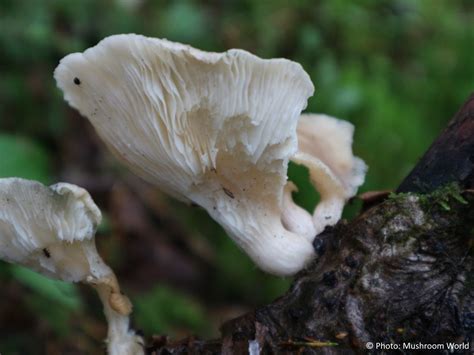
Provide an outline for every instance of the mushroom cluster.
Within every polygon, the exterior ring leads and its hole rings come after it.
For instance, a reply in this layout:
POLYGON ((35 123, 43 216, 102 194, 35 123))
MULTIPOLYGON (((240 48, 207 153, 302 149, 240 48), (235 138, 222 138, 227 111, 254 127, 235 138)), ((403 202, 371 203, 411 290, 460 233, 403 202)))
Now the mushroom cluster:
POLYGON ((299 64, 283 59, 261 59, 245 51, 233 49, 223 53, 210 53, 169 41, 130 34, 110 36, 83 53, 73 53, 62 59, 54 74, 67 102, 90 120, 99 135, 115 156, 137 174, 177 199, 200 205, 226 230, 228 234, 254 261, 263 270, 278 275, 291 275, 304 268, 314 256, 312 241, 326 226, 335 224, 339 220, 344 204, 363 182, 366 168, 364 163, 352 154, 353 127, 349 123, 321 115, 300 115, 315 88, 308 75, 299 64), (293 202, 291 194, 296 187, 286 179, 289 160, 309 167, 311 180, 322 197, 312 216, 293 202))
POLYGON ((94 240, 96 229, 101 220, 101 213, 86 190, 72 184, 60 183, 47 187, 37 182, 18 178, 0 178, 0 259, 12 263, 27 267, 53 279, 71 282, 85 282, 96 289, 103 304, 105 315, 109 324, 107 343, 108 353, 114 355, 143 354, 142 339, 129 329, 129 316, 132 307, 127 297, 121 293, 116 277, 110 267, 104 263, 97 251, 94 240))
MULTIPOLYGON (((208 53, 177 43, 130 34, 111 36, 84 52, 71 54, 62 59, 54 74, 66 100, 92 123, 99 135, 114 154, 134 172, 177 199, 201 205, 227 232, 232 239, 265 271, 278 275, 291 275, 304 268, 314 256, 313 241, 327 226, 334 225, 340 219, 345 202, 354 195, 364 180, 367 165, 352 153, 353 127, 350 123, 323 115, 301 114, 314 90, 309 77, 299 64, 283 59, 264 60, 242 50, 232 50, 222 53, 208 53), (297 187, 286 178, 289 160, 309 168, 311 181, 322 197, 312 215, 293 202, 292 193, 297 187)), ((96 288, 104 306, 104 312, 108 322, 108 353, 113 354, 143 354, 143 340, 129 328, 130 301, 121 291, 114 273, 99 256, 94 241, 96 229, 101 220, 101 213, 86 190, 71 184, 61 183, 47 187, 37 182, 16 178, 0 179, 0 259, 28 267, 54 279, 72 282, 84 282, 96 288)))

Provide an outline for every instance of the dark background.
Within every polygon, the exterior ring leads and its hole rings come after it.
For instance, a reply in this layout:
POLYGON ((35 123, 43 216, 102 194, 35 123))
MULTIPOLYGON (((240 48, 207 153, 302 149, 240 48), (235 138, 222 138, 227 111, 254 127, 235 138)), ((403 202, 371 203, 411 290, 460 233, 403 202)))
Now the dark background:
MULTIPOLYGON (((315 84, 316 94, 309 102, 307 112, 321 112, 352 121, 356 126, 354 150, 370 166, 366 181, 360 191, 393 189, 409 171, 474 87, 474 2, 468 0, 434 1, 395 0, 327 1, 147 1, 143 0, 75 1, 1 0, 0 5, 0 177, 17 176, 38 180, 47 184, 63 181, 79 184, 90 191, 105 216, 97 237, 98 246, 104 258, 117 272, 125 291, 135 303, 134 323, 148 335, 159 334, 181 337, 192 334, 207 337, 216 336, 223 321, 270 301, 285 291, 291 281, 266 275, 259 271, 203 211, 171 200, 121 167, 99 141, 90 125, 64 102, 52 76, 59 59, 69 53, 86 49, 110 34, 133 32, 183 42, 205 50, 222 51, 231 48, 243 48, 265 58, 285 57, 301 63, 315 84)), ((89 287, 54 282, 22 268, 0 263, 0 352, 7 354, 100 353, 106 330, 98 298, 89 287)), ((291 165, 289 177, 301 187, 296 200, 310 210, 317 201, 317 193, 309 186, 306 169, 291 165)), ((346 217, 354 216, 359 206, 355 203, 347 208, 346 217)))

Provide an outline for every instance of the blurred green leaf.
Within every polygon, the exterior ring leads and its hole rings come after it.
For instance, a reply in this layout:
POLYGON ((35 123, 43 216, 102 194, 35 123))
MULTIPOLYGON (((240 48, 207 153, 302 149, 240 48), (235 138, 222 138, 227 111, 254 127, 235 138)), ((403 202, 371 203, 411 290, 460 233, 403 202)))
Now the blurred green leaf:
POLYGON ((205 41, 206 34, 208 34, 207 21, 205 14, 202 10, 190 1, 177 1, 172 3, 162 14, 161 19, 161 26, 163 34, 165 37, 175 41, 179 41, 192 44, 197 42, 198 40, 205 41))
POLYGON ((26 138, 18 137, 12 135, 0 134, 0 152, 1 156, 0 163, 0 177, 20 177, 39 181, 47 184, 51 182, 50 167, 50 159, 47 152, 41 146, 26 138))
POLYGON ((138 296, 133 299, 134 307, 134 316, 137 322, 144 331, 151 334, 162 332, 173 333, 181 329, 190 329, 200 335, 205 335, 209 330, 209 322, 206 318, 204 310, 193 300, 177 291, 163 285, 155 287, 151 292, 138 296))
POLYGON ((38 318, 47 322, 56 335, 61 336, 66 336, 70 331, 69 323, 74 313, 82 309, 82 302, 76 286, 72 284, 60 281, 50 279, 42 275, 21 266, 11 265, 10 270, 12 277, 32 291, 32 292, 25 295, 25 302, 28 307, 38 318))
POLYGON ((12 276, 21 283, 29 288, 49 301, 54 303, 61 307, 65 307, 71 309, 76 310, 81 307, 81 300, 75 285, 73 284, 48 278, 36 272, 30 270, 24 267, 12 265, 11 270, 12 276))

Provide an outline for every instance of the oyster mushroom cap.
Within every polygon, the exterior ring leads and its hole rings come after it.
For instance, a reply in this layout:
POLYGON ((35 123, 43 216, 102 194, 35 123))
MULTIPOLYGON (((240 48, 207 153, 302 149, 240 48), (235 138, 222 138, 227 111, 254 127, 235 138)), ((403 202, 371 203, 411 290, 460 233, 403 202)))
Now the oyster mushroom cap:
POLYGON ((294 162, 308 167, 311 181, 320 194, 321 199, 312 215, 317 234, 321 233, 326 226, 334 225, 340 219, 345 202, 356 194, 358 187, 363 184, 367 168, 366 164, 360 158, 353 156, 352 146, 354 127, 351 123, 322 114, 303 114, 299 120, 297 129, 298 137, 298 152, 291 158, 294 162))
POLYGON ((23 265, 52 278, 73 282, 83 281, 90 276, 97 278, 110 274, 111 270, 102 260, 96 251, 94 237, 96 229, 101 220, 101 213, 86 190, 71 184, 61 183, 47 187, 37 182, 16 178, 0 179, 0 258, 8 262, 23 265))
POLYGON ((82 53, 71 54, 62 59, 55 71, 55 78, 69 104, 90 120, 99 135, 113 153, 133 171, 165 192, 183 201, 191 201, 200 205, 220 224, 236 242, 263 270, 280 275, 292 274, 304 267, 314 255, 310 240, 285 227, 282 222, 284 212, 283 197, 288 161, 297 151, 296 125, 299 117, 314 89, 309 77, 299 64, 283 59, 263 60, 243 50, 232 50, 222 53, 208 53, 177 43, 130 34, 107 37, 98 44, 82 53))
POLYGON ((72 282, 85 282, 96 288, 104 305, 104 311, 109 325, 108 336, 108 350, 110 355, 143 354, 142 339, 129 330, 129 315, 131 311, 131 305, 127 297, 122 294, 113 271, 102 259, 98 253, 95 244, 95 235, 96 229, 101 220, 101 213, 86 190, 72 184, 60 183, 47 187, 38 182, 17 178, 2 178, 0 182, 0 259, 15 264, 22 265, 54 279, 72 282))

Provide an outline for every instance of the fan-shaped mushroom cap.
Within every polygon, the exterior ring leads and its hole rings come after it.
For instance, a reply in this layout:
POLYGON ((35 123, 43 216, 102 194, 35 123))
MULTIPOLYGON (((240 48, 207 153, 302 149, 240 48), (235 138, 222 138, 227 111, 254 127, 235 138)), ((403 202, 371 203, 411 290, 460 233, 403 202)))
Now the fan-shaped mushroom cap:
POLYGON ((110 36, 83 53, 75 53, 64 57, 55 72, 55 78, 67 101, 89 119, 112 152, 135 172, 173 196, 185 201, 192 201, 204 207, 209 213, 250 256, 263 270, 280 275, 291 274, 301 269, 313 256, 313 249, 309 239, 286 229, 282 223, 283 195, 289 158, 297 151, 296 123, 314 89, 309 77, 299 64, 283 59, 264 60, 242 50, 230 50, 224 53, 208 53, 177 43, 135 35, 110 36))
POLYGON ((113 355, 143 354, 143 349, 139 342, 142 340, 129 330, 129 320, 128 316, 131 311, 131 305, 127 297, 122 294, 113 271, 104 262, 97 252, 94 239, 97 226, 101 220, 101 213, 86 190, 72 184, 60 183, 47 187, 37 182, 18 178, 0 179, 0 259, 32 269, 54 279, 72 282, 87 282, 96 288, 104 304, 104 311, 109 324, 108 341, 109 353, 113 355))
POLYGON ((311 181, 320 194, 321 200, 316 207, 313 215, 313 219, 317 234, 321 233, 326 226, 335 224, 340 219, 345 202, 350 198, 354 196, 358 188, 364 181, 367 166, 361 159, 354 156, 352 152, 352 145, 354 126, 348 122, 325 115, 317 114, 302 114, 297 128, 298 136, 298 153, 291 159, 295 162, 307 166, 309 170, 311 181))
POLYGON ((95 248, 94 237, 97 226, 101 220, 101 213, 86 190, 70 184, 62 183, 47 187, 37 182, 16 178, 0 179, 0 258, 8 262, 24 265, 47 276, 57 279, 73 282, 84 281, 90 276, 97 278, 110 274, 110 270, 99 257, 95 248))

